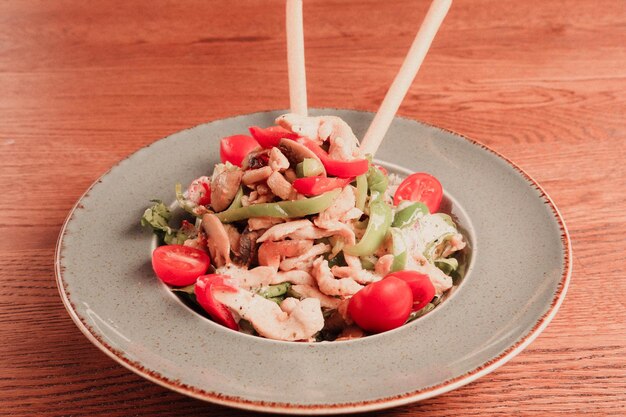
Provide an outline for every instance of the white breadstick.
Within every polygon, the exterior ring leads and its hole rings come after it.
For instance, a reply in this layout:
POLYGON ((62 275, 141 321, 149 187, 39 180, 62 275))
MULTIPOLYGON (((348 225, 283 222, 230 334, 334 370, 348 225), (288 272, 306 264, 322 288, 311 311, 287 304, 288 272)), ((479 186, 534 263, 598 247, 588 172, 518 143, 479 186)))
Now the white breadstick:
POLYGON ((452 0, 433 0, 431 5, 402 65, 365 135, 361 144, 361 149, 364 154, 375 154, 379 147, 396 113, 412 83, 426 55, 435 36, 451 5, 452 0))
POLYGON ((289 86, 290 102, 291 112, 305 116, 307 115, 307 102, 306 79, 305 68, 304 45, 302 0, 286 0, 287 53, 289 86))

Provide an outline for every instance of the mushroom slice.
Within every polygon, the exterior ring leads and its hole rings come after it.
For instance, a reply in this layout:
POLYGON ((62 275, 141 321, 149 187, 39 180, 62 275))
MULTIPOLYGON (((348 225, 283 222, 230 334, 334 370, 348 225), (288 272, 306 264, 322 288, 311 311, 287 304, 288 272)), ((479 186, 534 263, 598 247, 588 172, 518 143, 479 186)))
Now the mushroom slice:
POLYGON ((207 213, 203 215, 201 225, 207 236, 207 246, 209 250, 212 262, 217 268, 225 265, 231 263, 230 254, 230 242, 228 234, 222 223, 214 214, 207 213))
MULTIPOLYGON (((283 154, 289 160, 290 164, 294 166, 302 161, 306 158, 316 159, 323 167, 321 160, 317 156, 317 155, 305 146, 293 140, 287 139, 281 139, 278 146, 280 150, 283 154)), ((326 174, 325 169, 322 175, 325 176, 326 174)))
POLYGON ((233 200, 239 189, 243 173, 238 167, 230 166, 225 166, 218 171, 218 166, 211 183, 211 206, 215 212, 219 212, 225 210, 233 200))

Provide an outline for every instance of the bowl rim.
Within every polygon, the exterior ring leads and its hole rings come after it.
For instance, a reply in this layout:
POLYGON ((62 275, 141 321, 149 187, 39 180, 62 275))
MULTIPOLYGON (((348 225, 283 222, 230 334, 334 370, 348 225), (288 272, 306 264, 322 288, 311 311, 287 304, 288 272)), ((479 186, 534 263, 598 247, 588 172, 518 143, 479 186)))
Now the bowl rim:
MULTIPOLYGON (((61 264, 63 247, 62 243, 74 214, 81 206, 82 200, 87 197, 93 188, 118 165, 137 153, 149 147, 154 143, 174 134, 190 130, 207 123, 282 111, 289 112, 284 109, 274 109, 236 115, 212 120, 178 131, 145 145, 118 161, 94 181, 80 197, 69 212, 60 230, 56 244, 54 260, 55 279, 59 293, 65 308, 76 325, 87 338, 104 353, 129 370, 157 384, 174 391, 194 398, 218 404, 246 410, 284 414, 331 414, 373 411, 413 403, 443 394, 468 384, 500 367, 518 354, 533 341, 537 338, 555 316, 565 297, 571 279, 573 260, 570 235, 562 215, 553 200, 536 180, 510 159, 480 142, 454 131, 407 117, 398 116, 394 118, 421 124, 453 135, 489 152, 504 161, 534 187, 549 206, 559 228, 563 245, 563 270, 549 309, 537 321, 531 330, 493 359, 466 373, 433 386, 397 395, 370 400, 332 404, 297 404, 252 400, 208 391, 164 377, 157 371, 145 368, 141 363, 127 359, 123 353, 106 343, 77 312, 63 278, 63 268, 61 264)), ((337 111, 345 110, 373 114, 373 112, 354 109, 327 108, 310 109, 320 111, 337 111)))

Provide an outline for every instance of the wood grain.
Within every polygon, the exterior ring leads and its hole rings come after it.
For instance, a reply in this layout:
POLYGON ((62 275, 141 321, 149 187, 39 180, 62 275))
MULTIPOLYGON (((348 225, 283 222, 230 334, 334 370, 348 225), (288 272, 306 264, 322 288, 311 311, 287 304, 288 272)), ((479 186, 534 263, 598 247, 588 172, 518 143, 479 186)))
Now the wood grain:
MULTIPOLYGON (((0 415, 15 416, 243 415, 238 411, 190 399, 143 380, 105 356, 82 335, 65 312, 55 286, 53 267, 54 246, 64 217, 83 191, 114 163, 143 146, 180 129, 225 116, 288 107, 283 3, 277 0, 152 2, 111 0, 106 2, 13 0, 0 2, 0 237, 0 415)), ((374 414, 446 416, 626 415, 626 276, 623 265, 626 237, 626 4, 622 1, 516 1, 478 0, 456 1, 399 113, 469 135, 511 158, 544 186, 561 210, 571 233, 574 252, 574 271, 567 299, 549 328, 521 354, 495 372, 463 388, 424 402, 374 414)), ((394 76, 429 4, 425 1, 306 0, 305 9, 306 52, 310 106, 375 110, 394 76)))

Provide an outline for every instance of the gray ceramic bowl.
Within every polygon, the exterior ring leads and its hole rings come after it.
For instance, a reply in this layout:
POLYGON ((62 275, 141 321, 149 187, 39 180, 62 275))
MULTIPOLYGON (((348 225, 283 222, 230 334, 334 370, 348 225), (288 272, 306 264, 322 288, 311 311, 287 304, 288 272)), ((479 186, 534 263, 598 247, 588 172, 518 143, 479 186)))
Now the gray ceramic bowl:
MULTIPOLYGON (((200 399, 245 409, 299 414, 355 412, 385 408, 425 399, 455 389, 487 374, 520 352, 546 327, 564 298, 571 271, 571 249, 568 235, 558 210, 538 184, 511 162, 482 145, 450 132, 399 117, 395 120, 377 157, 389 168, 400 172, 427 171, 441 179, 453 214, 457 215, 472 244, 471 264, 464 280, 449 298, 428 315, 393 331, 352 341, 314 344, 279 342, 233 332, 206 319, 188 309, 154 277, 150 264, 151 234, 139 226, 139 219, 152 198, 174 201, 174 183, 188 183, 196 177, 208 173, 219 158, 218 146, 220 137, 246 132, 249 125, 268 126, 281 111, 240 116, 208 123, 175 134, 142 149, 119 163, 90 187, 70 213, 59 238, 56 257, 57 282, 65 306, 80 330, 99 348, 132 371, 163 386, 200 399)), ((334 114, 344 118, 361 137, 372 119, 372 113, 325 109, 312 111, 313 115, 334 114)))

